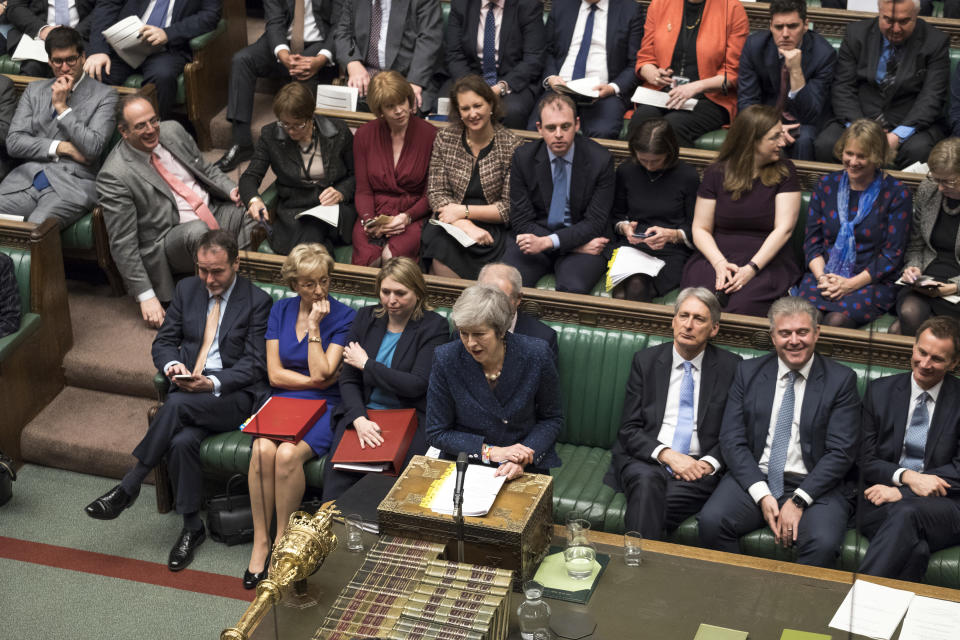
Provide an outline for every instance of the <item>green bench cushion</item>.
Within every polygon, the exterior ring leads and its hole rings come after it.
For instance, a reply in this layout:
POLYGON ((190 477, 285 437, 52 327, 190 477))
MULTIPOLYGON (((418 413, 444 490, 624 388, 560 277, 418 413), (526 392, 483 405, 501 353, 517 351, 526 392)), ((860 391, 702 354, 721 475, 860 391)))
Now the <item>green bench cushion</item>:
POLYGON ((93 229, 93 217, 91 212, 87 212, 78 221, 66 228, 61 233, 61 242, 63 250, 93 250, 95 247, 93 229))

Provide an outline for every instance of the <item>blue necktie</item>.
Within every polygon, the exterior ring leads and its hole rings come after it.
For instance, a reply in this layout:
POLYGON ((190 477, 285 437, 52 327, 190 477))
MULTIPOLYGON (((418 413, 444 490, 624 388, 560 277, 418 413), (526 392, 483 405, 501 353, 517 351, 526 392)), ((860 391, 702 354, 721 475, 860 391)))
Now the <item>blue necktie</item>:
POLYGON ((795 384, 798 374, 794 371, 790 371, 786 374, 788 378, 777 418, 768 463, 768 486, 774 498, 779 499, 784 495, 784 472, 789 445, 791 439, 795 400, 795 384))
POLYGON ((565 224, 567 205, 567 178, 565 168, 565 159, 561 157, 556 157, 553 161, 553 190, 548 217, 547 226, 552 230, 562 228, 565 224))
POLYGON ((55 0, 55 23, 60 26, 71 26, 70 21, 69 0, 55 0))
POLYGON ((683 375, 680 388, 678 419, 672 443, 671 448, 680 453, 689 454, 693 428, 694 416, 694 383, 692 371, 692 363, 688 361, 683 361, 683 375))
POLYGON ((155 26, 160 28, 164 28, 166 20, 169 4, 169 0, 156 0, 156 3, 146 22, 147 25, 155 26))
POLYGON ((492 86, 497 83, 497 74, 495 50, 496 46, 496 27, 494 9, 496 5, 491 1, 487 6, 487 12, 484 25, 484 33, 482 63, 482 72, 484 80, 487 84, 492 86))
POLYGON ((919 396, 905 436, 905 449, 901 463, 902 467, 921 473, 923 468, 925 448, 929 425, 929 416, 927 406, 927 401, 930 396, 927 392, 922 392, 919 396))
POLYGON ((591 43, 594 24, 594 19, 597 8, 597 4, 592 4, 589 8, 589 10, 584 29, 583 36, 579 50, 576 57, 572 75, 573 80, 584 78, 586 74, 586 67, 587 59, 591 43))

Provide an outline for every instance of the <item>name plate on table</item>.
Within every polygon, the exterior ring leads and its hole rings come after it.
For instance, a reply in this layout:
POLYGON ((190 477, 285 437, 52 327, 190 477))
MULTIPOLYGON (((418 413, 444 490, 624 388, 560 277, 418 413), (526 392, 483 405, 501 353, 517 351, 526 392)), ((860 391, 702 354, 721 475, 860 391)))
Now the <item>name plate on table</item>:
MULTIPOLYGON (((547 553, 552 537, 552 477, 548 475, 526 474, 503 485, 488 514, 482 517, 464 517, 464 562, 514 570, 514 589, 519 591, 522 583, 532 578, 536 567, 547 553)), ((451 559, 457 559, 456 526, 452 516, 434 512, 429 506, 431 494, 437 491, 453 462, 415 456, 377 509, 381 534, 423 538, 447 543, 446 556, 451 559)))

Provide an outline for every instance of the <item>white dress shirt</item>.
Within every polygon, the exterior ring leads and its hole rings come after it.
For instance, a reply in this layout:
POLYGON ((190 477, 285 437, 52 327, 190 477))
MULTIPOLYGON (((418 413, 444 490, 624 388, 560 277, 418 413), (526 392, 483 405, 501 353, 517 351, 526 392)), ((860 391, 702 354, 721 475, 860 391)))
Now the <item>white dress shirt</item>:
MULTIPOLYGON (((324 36, 317 23, 313 11, 312 0, 303 0, 305 5, 304 14, 304 43, 308 43, 317 42, 323 40, 324 36)), ((332 66, 334 62, 332 52, 327 49, 320 49, 316 55, 323 55, 327 58, 328 62, 326 66, 332 66)), ((278 56, 280 51, 290 51, 289 44, 283 43, 274 48, 274 57, 278 56)), ((288 28, 287 35, 288 41, 292 39, 293 31, 293 20, 288 28)))
MULTIPOLYGON (((679 354, 674 346, 672 350, 672 361, 670 377, 663 419, 656 439, 661 443, 656 446, 651 455, 652 459, 657 462, 659 454, 665 449, 671 448, 679 416, 680 392, 685 359, 679 354)), ((702 368, 704 352, 702 351, 690 361, 692 366, 692 374, 694 382, 693 399, 693 426, 688 455, 695 457, 700 455, 701 451, 698 433, 698 415, 702 368)), ((712 456, 703 456, 701 459, 710 463, 714 469, 713 473, 720 469, 720 462, 712 456)))
MULTIPOLYGON (((599 84, 606 84, 608 80, 608 74, 606 48, 607 24, 609 12, 609 0, 600 0, 596 4, 593 27, 590 45, 586 62, 585 77, 595 77, 599 79, 599 84)), ((571 80, 575 63, 584 35, 587 18, 590 12, 591 3, 582 0, 569 49, 560 70, 559 74, 566 82, 571 80)))
MULTIPOLYGON (((903 459, 906 451, 906 430, 910 424, 917 405, 918 396, 925 391, 929 395, 926 404, 929 419, 932 421, 938 396, 943 384, 942 380, 928 390, 921 389, 911 374, 911 388, 908 412, 906 419, 906 423, 904 443, 901 448, 901 454, 898 461, 903 459)), ((903 473, 908 469, 900 467, 893 475, 892 480, 895 486, 902 486, 901 478, 903 473)), ((928 425, 928 438, 929 436, 929 423, 928 425)))
MULTIPOLYGON (((486 0, 481 0, 481 6, 479 20, 477 39, 477 54, 482 63, 484 47, 484 28, 490 2, 486 0)), ((495 6, 493 10, 496 28, 495 29, 495 60, 499 63, 499 40, 505 0, 493 0, 495 6)))
MULTIPOLYGON (((800 441, 799 426, 805 390, 805 384, 809 376, 815 356, 814 354, 798 372, 794 385, 795 398, 790 441, 784 470, 784 474, 791 473, 805 476, 808 472, 803 459, 800 441)), ((762 473, 767 474, 772 443, 777 420, 788 380, 787 374, 791 370, 778 358, 777 380, 766 441, 762 455, 758 464, 762 473)), ((772 495, 767 482, 760 481, 753 484, 747 491, 757 504, 765 495, 772 495)), ((807 493, 797 488, 797 493, 810 505, 814 501, 807 493)))

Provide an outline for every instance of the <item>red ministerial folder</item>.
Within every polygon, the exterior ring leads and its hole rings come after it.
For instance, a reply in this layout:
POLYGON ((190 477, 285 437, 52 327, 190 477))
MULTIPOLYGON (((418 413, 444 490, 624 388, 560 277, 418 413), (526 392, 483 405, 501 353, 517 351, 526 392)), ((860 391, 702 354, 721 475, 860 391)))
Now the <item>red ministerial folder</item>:
POLYGON ((416 409, 409 409, 367 410, 368 418, 380 426, 384 443, 379 446, 361 448, 355 433, 345 433, 331 459, 335 469, 381 473, 397 477, 400 472, 418 425, 416 409))
POLYGON ((285 442, 298 443, 306 433, 325 412, 326 408, 326 399, 306 399, 272 396, 246 424, 243 428, 244 433, 285 442))

